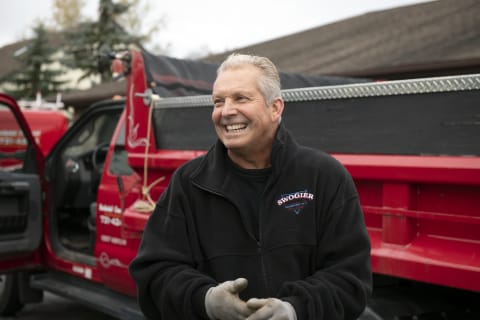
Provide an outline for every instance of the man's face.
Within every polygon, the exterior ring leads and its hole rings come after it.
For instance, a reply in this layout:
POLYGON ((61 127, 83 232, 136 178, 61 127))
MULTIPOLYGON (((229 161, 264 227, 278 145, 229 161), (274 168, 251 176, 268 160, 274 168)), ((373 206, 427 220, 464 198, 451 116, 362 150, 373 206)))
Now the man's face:
POLYGON ((280 101, 282 109, 278 111, 278 100, 270 106, 268 106, 258 87, 258 80, 262 73, 256 67, 249 65, 244 65, 233 69, 227 69, 219 74, 213 86, 213 96, 214 108, 212 114, 212 119, 218 136, 229 151, 242 157, 255 157, 255 153, 266 148, 271 148, 274 137, 283 108, 283 103, 280 101))

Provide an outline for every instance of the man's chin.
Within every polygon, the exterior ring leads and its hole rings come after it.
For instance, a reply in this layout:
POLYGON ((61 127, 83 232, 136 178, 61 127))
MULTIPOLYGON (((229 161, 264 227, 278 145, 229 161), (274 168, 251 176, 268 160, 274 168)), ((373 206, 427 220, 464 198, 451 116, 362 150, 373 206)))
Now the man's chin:
POLYGON ((223 136, 222 139, 221 139, 226 148, 229 149, 241 148, 246 145, 244 137, 237 135, 235 136, 231 135, 229 136, 223 136))
POLYGON ((240 145, 236 143, 224 143, 224 144, 226 148, 226 149, 230 150, 234 152, 240 152, 238 151, 242 150, 242 145, 240 145))

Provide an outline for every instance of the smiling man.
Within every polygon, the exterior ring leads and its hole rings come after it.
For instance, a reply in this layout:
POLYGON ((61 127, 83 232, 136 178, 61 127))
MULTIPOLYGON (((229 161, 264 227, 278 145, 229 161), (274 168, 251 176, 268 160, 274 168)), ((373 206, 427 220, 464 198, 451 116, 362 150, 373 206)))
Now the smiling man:
MULTIPOLYGON (((262 169, 270 166, 270 157, 272 146, 284 105, 280 95, 279 87, 271 87, 266 83, 262 83, 262 70, 252 64, 233 65, 240 62, 243 56, 238 56, 234 62, 227 61, 220 67, 218 76, 213 86, 213 98, 214 108, 212 114, 212 119, 218 136, 226 148, 229 157, 238 165, 246 169, 262 169), (268 96, 264 97, 258 86, 263 86, 267 91, 268 96)), ((278 74, 274 73, 275 82, 279 81, 278 74)), ((258 63, 265 63, 259 58, 258 63)))
POLYGON ((137 258, 131 263, 130 272, 137 283, 139 304, 146 316, 152 319, 247 319, 251 320, 332 319, 356 319, 363 310, 371 290, 370 246, 357 193, 351 177, 342 165, 324 152, 307 148, 298 144, 281 122, 284 105, 281 95, 278 71, 269 59, 256 56, 233 54, 219 67, 213 90, 212 120, 219 139, 207 154, 189 162, 177 170, 167 189, 162 195, 147 224, 137 258))

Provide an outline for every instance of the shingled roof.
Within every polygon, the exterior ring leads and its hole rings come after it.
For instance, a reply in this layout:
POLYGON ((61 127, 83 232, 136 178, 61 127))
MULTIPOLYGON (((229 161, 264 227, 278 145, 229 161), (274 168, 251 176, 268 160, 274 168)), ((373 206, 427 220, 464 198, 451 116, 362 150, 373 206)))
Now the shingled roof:
POLYGON ((19 68, 20 65, 14 57, 15 53, 21 49, 31 41, 29 40, 24 40, 11 44, 7 45, 1 48, 0 49, 0 79, 8 75, 19 68))
POLYGON ((239 52, 269 56, 282 72, 296 72, 304 74, 394 78, 447 74, 480 72, 480 4, 478 0, 441 0, 373 12, 261 43, 206 57, 205 61, 219 63, 232 52, 239 52))
MULTIPOLYGON (((478 0, 439 0, 369 13, 268 41, 207 57, 201 60, 220 64, 232 51, 269 56, 282 72, 299 73, 310 75, 328 75, 391 79, 397 79, 439 75, 470 73, 480 73, 480 6, 478 0)), ((68 104, 83 107, 101 99, 124 93, 124 82, 101 84, 89 90, 71 92, 64 95, 64 101, 68 104)), ((0 48, 0 78, 18 67, 13 58, 13 53, 25 45, 27 41, 23 41, 0 48)))
MULTIPOLYGON (((21 67, 20 63, 15 59, 15 55, 23 50, 27 46, 33 41, 30 39, 26 39, 4 46, 0 48, 0 79, 4 78, 21 67)), ((64 40, 64 33, 51 31, 48 34, 48 42, 51 47, 60 47, 64 40)))

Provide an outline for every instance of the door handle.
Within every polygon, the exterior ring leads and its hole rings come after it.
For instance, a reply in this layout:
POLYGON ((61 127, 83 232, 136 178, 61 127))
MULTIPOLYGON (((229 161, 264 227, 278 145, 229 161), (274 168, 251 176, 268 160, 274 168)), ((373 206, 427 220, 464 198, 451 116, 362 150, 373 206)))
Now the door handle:
POLYGON ((25 193, 29 191, 30 187, 28 182, 22 181, 16 181, 12 182, 0 182, 0 195, 10 195, 14 194, 25 193))

